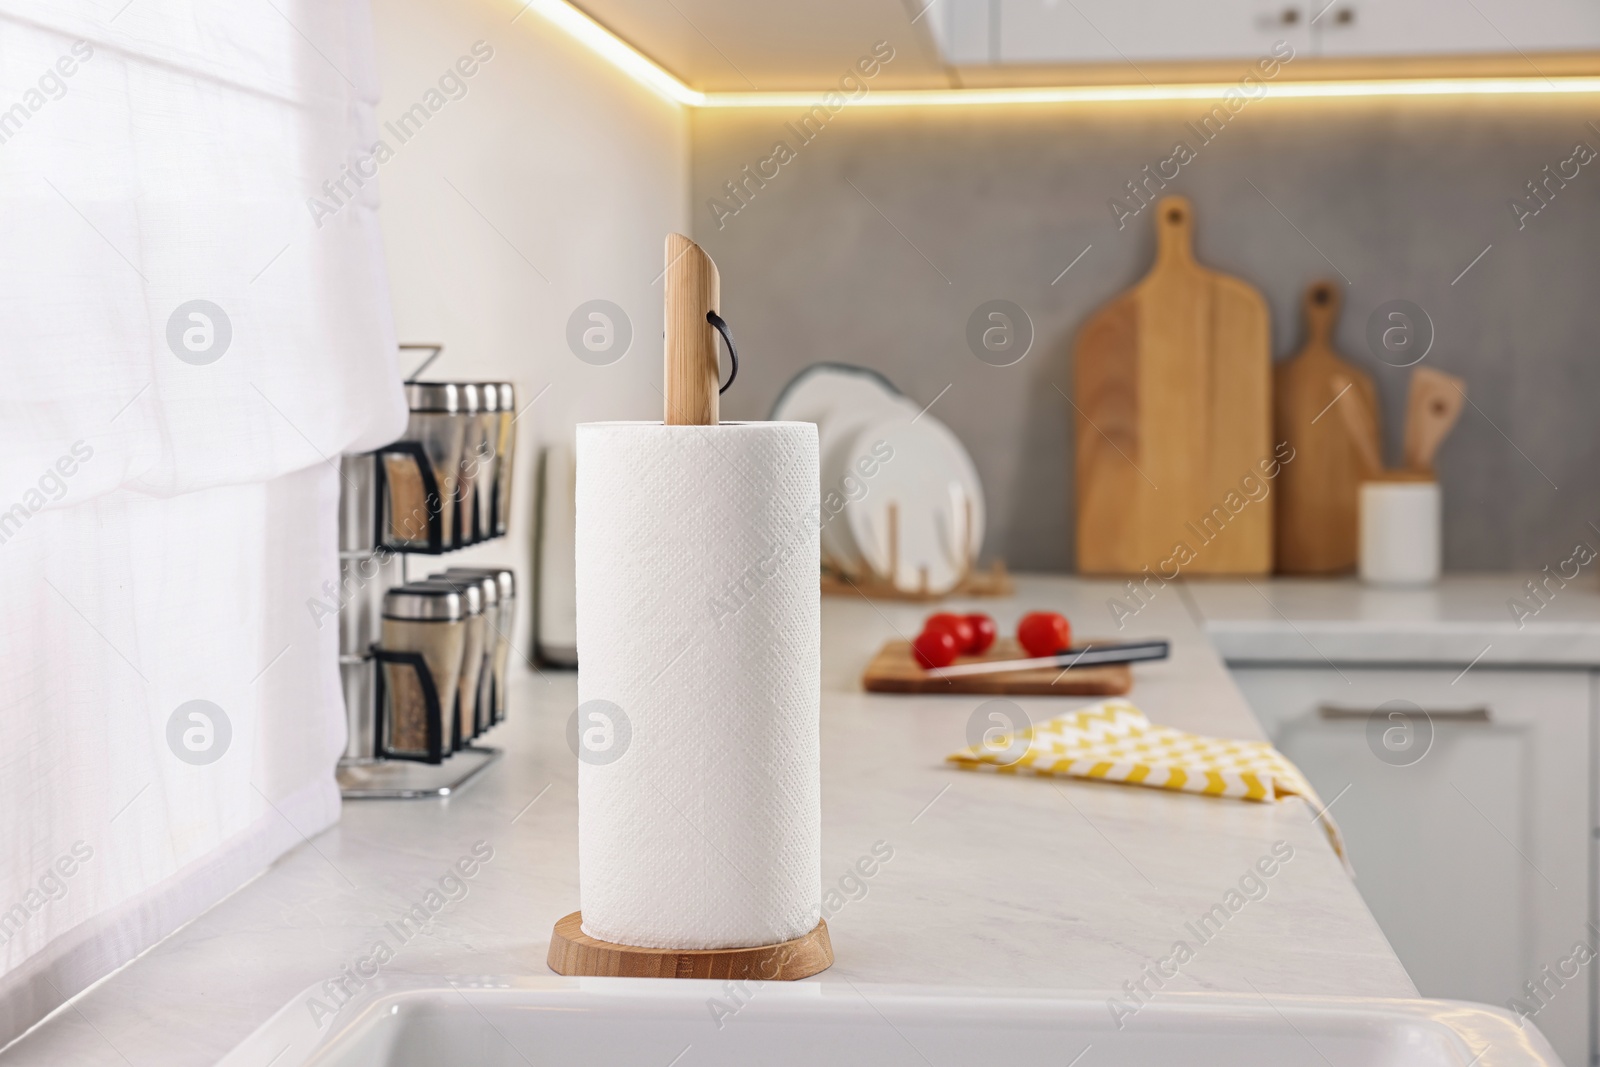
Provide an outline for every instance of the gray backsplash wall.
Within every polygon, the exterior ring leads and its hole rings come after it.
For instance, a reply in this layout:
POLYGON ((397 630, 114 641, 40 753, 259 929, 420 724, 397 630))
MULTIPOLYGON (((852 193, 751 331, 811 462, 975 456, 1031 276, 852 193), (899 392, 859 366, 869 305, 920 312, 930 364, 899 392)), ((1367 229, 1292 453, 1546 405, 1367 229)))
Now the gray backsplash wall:
POLYGON ((1153 256, 1152 210, 1117 226, 1107 202, 1186 140, 1196 155, 1166 187, 1195 203, 1197 258, 1260 287, 1271 309, 1274 358, 1284 358, 1300 348, 1302 290, 1315 279, 1348 280, 1336 345, 1377 381, 1390 463, 1398 464, 1407 371, 1384 365, 1366 348, 1366 319, 1384 301, 1407 298, 1427 310, 1437 333, 1428 363, 1466 379, 1472 401, 1441 453, 1447 569, 1536 569, 1567 558, 1578 539, 1600 546, 1600 435, 1593 424, 1600 383, 1595 324, 1600 318, 1600 159, 1582 166, 1521 229, 1507 202, 1573 155, 1575 143, 1600 146, 1600 98, 1544 96, 1375 100, 1263 100, 1251 103, 1206 145, 1187 127, 1210 108, 1200 101, 1072 107, 915 109, 847 107, 807 144, 787 124, 799 116, 784 110, 699 110, 692 116, 692 232, 719 263, 724 308, 744 357, 738 383, 723 400, 729 418, 762 418, 789 376, 814 360, 852 361, 881 371, 946 422, 971 450, 989 499, 986 555, 1003 555, 1014 569, 1070 570, 1073 566, 1071 406, 1071 345, 1086 315, 1145 274, 1153 256), (1015 366, 995 368, 976 360, 964 337, 976 305, 996 297, 1021 305, 1036 327, 1032 351, 1015 366), (723 185, 770 157, 780 139, 795 153, 762 188, 747 180, 745 206, 719 220, 707 200, 734 206, 723 185))

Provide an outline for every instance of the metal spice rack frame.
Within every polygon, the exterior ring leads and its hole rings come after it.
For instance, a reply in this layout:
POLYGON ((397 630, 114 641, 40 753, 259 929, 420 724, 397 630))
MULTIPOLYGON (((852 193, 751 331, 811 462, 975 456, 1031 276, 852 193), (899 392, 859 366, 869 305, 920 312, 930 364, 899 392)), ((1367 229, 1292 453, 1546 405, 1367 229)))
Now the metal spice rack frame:
MULTIPOLYGON (((343 455, 339 518, 340 594, 340 667, 349 731, 346 750, 336 771, 342 796, 347 799, 444 797, 458 791, 503 754, 498 748, 457 742, 454 714, 448 743, 443 726, 445 713, 425 662, 418 654, 390 652, 377 647, 384 593, 407 580, 406 560, 409 555, 436 556, 498 538, 500 493, 492 491, 488 531, 483 531, 474 515, 472 538, 443 543, 442 507, 458 507, 454 529, 461 531, 460 502, 443 502, 425 452, 420 442, 401 440, 369 453, 343 455), (426 757, 387 752, 383 747, 384 663, 408 666, 417 673, 429 716, 429 751, 426 757), (416 459, 427 504, 428 548, 398 547, 386 543, 383 533, 387 484, 382 456, 403 453, 416 459)), ((494 713, 487 722, 475 723, 475 737, 504 719, 505 695, 490 681, 494 713)))

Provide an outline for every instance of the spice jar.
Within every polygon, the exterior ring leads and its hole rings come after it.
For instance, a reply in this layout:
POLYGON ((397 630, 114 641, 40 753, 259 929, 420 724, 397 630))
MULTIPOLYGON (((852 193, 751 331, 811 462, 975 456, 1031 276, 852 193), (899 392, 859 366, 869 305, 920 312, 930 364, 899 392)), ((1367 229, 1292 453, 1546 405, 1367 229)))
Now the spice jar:
POLYGON ((486 646, 486 630, 485 601, 481 585, 475 581, 436 575, 419 584, 454 591, 459 595, 462 605, 464 637, 459 665, 459 681, 453 713, 450 705, 445 705, 446 733, 450 749, 458 750, 470 742, 475 733, 486 646))
POLYGON ((497 648, 499 632, 503 625, 499 593, 499 583, 492 571, 482 568, 449 568, 442 576, 448 581, 475 585, 480 589, 484 605, 484 651, 473 734, 480 735, 494 724, 497 698, 494 659, 497 648))
POLYGON ((479 410, 475 428, 468 431, 469 446, 465 449, 464 462, 472 464, 473 474, 476 532, 475 540, 484 540, 495 535, 494 524, 499 472, 498 443, 501 423, 499 386, 494 383, 476 383, 474 387, 478 395, 479 410))
POLYGON ((460 420, 462 427, 462 445, 458 460, 456 501, 457 507, 456 536, 452 546, 463 547, 479 541, 476 519, 480 480, 482 469, 483 429, 481 418, 482 394, 477 383, 455 383, 461 401, 460 420))
POLYGON ((496 535, 506 534, 511 505, 511 496, 516 413, 514 389, 512 383, 494 383, 498 393, 498 429, 496 443, 496 489, 493 528, 496 535))
POLYGON ((381 639, 378 651, 383 682, 383 700, 380 708, 379 749, 382 756, 437 762, 448 749, 444 716, 456 705, 467 636, 465 621, 465 597, 449 586, 425 583, 404 584, 386 591, 383 603, 381 639), (414 665, 382 659, 384 653, 418 653, 433 684, 438 707, 429 709, 422 681, 414 665))
POLYGON ((489 628, 489 672, 492 678, 493 699, 489 706, 491 711, 486 721, 481 720, 480 730, 487 726, 497 724, 505 719, 508 696, 508 677, 511 640, 515 618, 515 584, 514 573, 511 569, 502 567, 460 567, 447 569, 446 574, 452 576, 460 575, 481 576, 491 579, 497 588, 496 605, 493 622, 489 628))
POLYGON ((464 436, 469 420, 463 418, 464 404, 460 388, 452 383, 411 382, 404 385, 410 414, 403 438, 379 451, 386 485, 380 524, 384 544, 393 549, 439 551, 454 544, 458 533, 455 520, 464 436), (430 544, 430 525, 439 528, 439 544, 430 544), (425 462, 433 484, 430 488, 421 463, 425 462))

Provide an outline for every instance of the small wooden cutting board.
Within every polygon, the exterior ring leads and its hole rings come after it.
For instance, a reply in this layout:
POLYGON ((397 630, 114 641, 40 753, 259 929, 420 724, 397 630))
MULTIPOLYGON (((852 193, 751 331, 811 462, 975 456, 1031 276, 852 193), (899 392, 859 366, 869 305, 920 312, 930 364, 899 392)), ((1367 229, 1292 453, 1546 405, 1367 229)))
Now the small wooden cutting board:
MULTIPOLYGON (((869 692, 948 694, 1090 696, 1124 695, 1132 689, 1132 672, 1128 663, 1065 670, 1053 667, 997 674, 961 676, 946 678, 932 677, 915 661, 909 641, 891 640, 883 646, 868 666, 862 677, 863 688, 869 692)), ((957 658, 956 664, 1025 658, 1028 654, 1012 638, 1000 638, 983 656, 957 658)))
POLYGON ((1153 268, 1138 284, 1097 311, 1082 328, 1075 347, 1075 444, 1078 571, 1090 574, 1135 574, 1147 567, 1154 571, 1177 554, 1186 574, 1263 574, 1271 569, 1273 512, 1270 504, 1247 499, 1262 480, 1261 465, 1272 460, 1270 343, 1267 307, 1259 292, 1248 283, 1197 264, 1192 249, 1193 213, 1188 199, 1174 196, 1161 199, 1156 209, 1157 251, 1153 268))
POLYGON ((1314 575, 1352 571, 1357 563, 1359 487, 1373 456, 1381 457, 1375 388, 1370 377, 1335 354, 1331 339, 1341 303, 1340 290, 1333 282, 1319 281, 1308 287, 1303 301, 1307 341, 1301 352, 1276 367, 1274 378, 1274 408, 1276 437, 1293 447, 1293 459, 1283 465, 1276 484, 1276 562, 1279 573, 1314 575), (1337 404, 1351 410, 1330 410, 1337 404))

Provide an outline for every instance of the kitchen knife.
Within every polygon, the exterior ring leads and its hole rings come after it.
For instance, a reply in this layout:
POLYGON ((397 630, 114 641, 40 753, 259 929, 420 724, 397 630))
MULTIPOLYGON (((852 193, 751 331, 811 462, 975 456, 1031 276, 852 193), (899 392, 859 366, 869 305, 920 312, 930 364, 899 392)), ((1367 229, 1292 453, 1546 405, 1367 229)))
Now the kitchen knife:
POLYGON ((1161 660, 1169 657, 1169 642, 1162 639, 1142 642, 1099 645, 1090 644, 1079 648, 1071 648, 1050 656, 1008 660, 992 660, 932 669, 927 672, 930 677, 940 678, 995 673, 1006 673, 1025 670, 1047 668, 1069 669, 1114 664, 1161 660))

